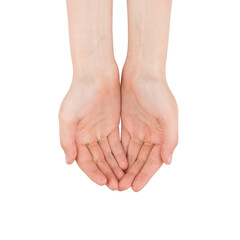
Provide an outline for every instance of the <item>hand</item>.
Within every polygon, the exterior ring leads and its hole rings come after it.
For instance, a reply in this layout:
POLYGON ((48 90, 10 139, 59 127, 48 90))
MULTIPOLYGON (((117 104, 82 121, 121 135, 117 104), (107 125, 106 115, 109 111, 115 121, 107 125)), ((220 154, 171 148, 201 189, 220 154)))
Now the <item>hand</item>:
POLYGON ((67 164, 71 164, 76 159, 79 166, 88 176, 91 180, 100 185, 106 184, 110 189, 114 190, 118 189, 118 182, 124 174, 123 169, 127 168, 127 161, 120 142, 118 129, 120 118, 120 89, 117 66, 107 68, 103 74, 95 73, 80 76, 74 80, 67 94, 62 103, 59 114, 60 128, 60 135, 61 145, 65 152, 67 164))
POLYGON ((122 142, 129 165, 126 175, 122 179, 119 184, 120 190, 125 190, 131 186, 135 192, 142 189, 161 166, 163 162, 167 164, 171 163, 173 152, 177 144, 178 138, 178 116, 177 104, 165 80, 160 77, 149 74, 138 74, 137 77, 130 76, 127 71, 123 73, 122 88, 122 111, 121 115, 122 123, 122 142))

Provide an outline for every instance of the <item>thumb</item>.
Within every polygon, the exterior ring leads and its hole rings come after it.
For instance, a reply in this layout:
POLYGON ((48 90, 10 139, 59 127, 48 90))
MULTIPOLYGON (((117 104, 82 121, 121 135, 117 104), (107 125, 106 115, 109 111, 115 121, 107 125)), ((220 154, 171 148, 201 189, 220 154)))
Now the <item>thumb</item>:
POLYGON ((164 135, 164 139, 161 150, 161 157, 163 162, 167 164, 171 164, 172 160, 172 157, 174 150, 176 147, 178 143, 178 134, 177 130, 173 130, 172 127, 170 130, 166 131, 164 135))
POLYGON ((77 151, 75 141, 74 135, 75 133, 75 125, 73 124, 68 124, 61 121, 60 122, 60 141, 62 149, 64 150, 67 164, 72 164, 75 160, 77 155, 77 151))

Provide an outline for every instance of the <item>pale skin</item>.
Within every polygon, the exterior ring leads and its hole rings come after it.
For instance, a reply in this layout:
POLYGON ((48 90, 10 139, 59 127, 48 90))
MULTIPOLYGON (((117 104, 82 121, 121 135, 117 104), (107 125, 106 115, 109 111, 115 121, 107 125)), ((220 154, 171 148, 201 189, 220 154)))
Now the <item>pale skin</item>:
POLYGON ((106 185, 112 190, 125 190, 131 187, 135 191, 140 191, 157 171, 163 163, 170 164, 173 152, 177 144, 178 138, 178 114, 176 102, 167 84, 165 72, 171 7, 171 0, 127 0, 129 32, 128 53, 122 75, 122 81, 120 86, 118 69, 114 58, 112 36, 112 0, 67 0, 70 42, 73 66, 73 78, 71 86, 61 105, 59 116, 60 124, 60 136, 61 144, 66 156, 67 163, 71 164, 76 160, 79 166, 91 180, 100 185, 106 185), (120 116, 122 121, 122 140, 119 135, 119 126, 120 116))

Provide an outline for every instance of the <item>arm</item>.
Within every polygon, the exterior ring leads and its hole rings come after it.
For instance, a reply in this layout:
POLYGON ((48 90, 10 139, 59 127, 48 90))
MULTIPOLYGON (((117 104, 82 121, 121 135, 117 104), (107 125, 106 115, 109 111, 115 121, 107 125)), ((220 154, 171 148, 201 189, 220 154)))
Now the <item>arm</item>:
POLYGON ((171 0, 128 0, 128 22, 129 31, 128 54, 123 71, 122 80, 122 141, 124 149, 128 157, 129 168, 127 173, 120 183, 120 189, 125 190, 132 185, 133 190, 137 191, 141 190, 161 166, 163 162, 167 164, 171 163, 173 152, 177 144, 178 138, 178 115, 177 104, 168 86, 166 79, 166 63, 170 20, 171 4, 171 0))
POLYGON ((61 105, 59 116, 61 145, 65 153, 67 163, 70 164, 76 160, 80 168, 96 183, 100 185, 106 184, 110 189, 115 190, 118 188, 118 181, 124 173, 120 167, 126 168, 127 161, 121 146, 118 129, 120 118, 120 90, 118 69, 113 56, 112 29, 112 0, 67 0, 67 4, 69 25, 69 31, 73 69, 73 78, 71 86, 61 105))

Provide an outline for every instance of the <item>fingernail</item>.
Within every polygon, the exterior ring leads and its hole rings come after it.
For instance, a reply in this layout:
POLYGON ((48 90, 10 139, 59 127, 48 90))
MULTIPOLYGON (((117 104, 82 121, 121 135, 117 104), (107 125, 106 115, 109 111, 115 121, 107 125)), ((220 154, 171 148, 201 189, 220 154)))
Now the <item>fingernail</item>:
POLYGON ((66 163, 68 163, 69 160, 67 156, 65 156, 66 163))
POLYGON ((168 162, 170 165, 172 161, 172 153, 169 157, 168 162))

